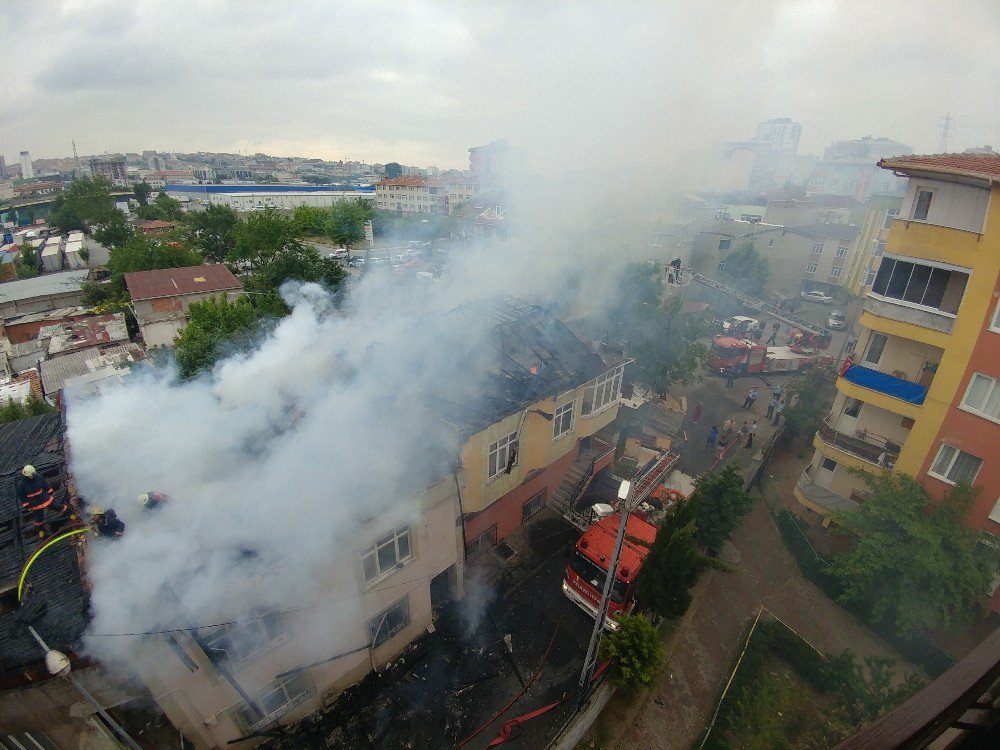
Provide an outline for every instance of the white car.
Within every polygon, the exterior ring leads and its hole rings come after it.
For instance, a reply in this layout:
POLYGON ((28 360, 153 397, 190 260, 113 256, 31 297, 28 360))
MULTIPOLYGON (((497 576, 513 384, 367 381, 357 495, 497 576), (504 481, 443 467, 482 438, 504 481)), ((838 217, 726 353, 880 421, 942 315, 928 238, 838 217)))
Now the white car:
POLYGON ((831 296, 819 291, 803 291, 800 295, 802 299, 820 304, 830 304, 835 300, 831 296))

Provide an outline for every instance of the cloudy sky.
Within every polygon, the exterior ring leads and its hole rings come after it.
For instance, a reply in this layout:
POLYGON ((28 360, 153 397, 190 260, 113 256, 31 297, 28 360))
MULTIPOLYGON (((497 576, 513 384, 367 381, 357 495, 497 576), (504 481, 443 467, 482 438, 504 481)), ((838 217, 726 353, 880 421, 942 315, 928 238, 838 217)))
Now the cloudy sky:
POLYGON ((718 141, 748 138, 760 120, 789 115, 803 124, 802 153, 820 153, 829 140, 882 135, 906 142, 921 152, 938 150, 940 119, 949 112, 958 125, 950 144, 953 150, 1000 141, 1000 44, 1000 3, 995 0, 881 0, 723 0, 700 2, 263 2, 184 2, 97 0, 0 2, 6 68, 0 117, 0 152, 11 162, 22 148, 39 158, 69 155, 74 137, 82 154, 137 150, 241 151, 465 167, 468 147, 505 136, 540 162, 649 162, 718 141))

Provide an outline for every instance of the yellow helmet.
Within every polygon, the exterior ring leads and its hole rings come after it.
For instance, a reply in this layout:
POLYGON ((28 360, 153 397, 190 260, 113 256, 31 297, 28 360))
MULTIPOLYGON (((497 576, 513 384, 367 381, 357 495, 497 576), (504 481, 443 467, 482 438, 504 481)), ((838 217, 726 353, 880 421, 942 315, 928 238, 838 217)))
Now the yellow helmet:
POLYGON ((149 493, 143 493, 137 496, 137 501, 139 505, 147 508, 150 502, 150 497, 149 493))
POLYGON ((96 516, 105 514, 105 509, 101 506, 97 505, 90 506, 90 512, 91 516, 96 516))
POLYGON ((32 478, 37 474, 36 469, 33 465, 29 464, 23 467, 22 471, 22 475, 27 478, 32 478))

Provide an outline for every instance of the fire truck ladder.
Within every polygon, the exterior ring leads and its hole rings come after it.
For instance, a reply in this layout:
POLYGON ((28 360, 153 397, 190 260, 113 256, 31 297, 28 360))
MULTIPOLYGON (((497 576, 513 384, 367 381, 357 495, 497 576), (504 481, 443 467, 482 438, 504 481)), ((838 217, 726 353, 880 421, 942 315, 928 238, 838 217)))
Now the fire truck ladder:
POLYGON ((813 334, 819 334, 823 329, 809 321, 779 309, 772 304, 746 294, 712 279, 691 271, 687 271, 693 280, 718 291, 737 300, 746 307, 755 310, 766 313, 770 316, 802 331, 813 334))
POLYGON ((633 494, 634 507, 649 497, 652 492, 663 480, 669 471, 675 467, 680 457, 677 453, 667 451, 654 461, 645 473, 633 480, 636 484, 633 494))

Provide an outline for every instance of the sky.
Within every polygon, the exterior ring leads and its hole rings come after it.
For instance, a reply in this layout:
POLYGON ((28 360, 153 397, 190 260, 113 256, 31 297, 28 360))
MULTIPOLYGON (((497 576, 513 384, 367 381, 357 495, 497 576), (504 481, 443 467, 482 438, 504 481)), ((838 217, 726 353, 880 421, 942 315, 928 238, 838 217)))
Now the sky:
POLYGON ((506 137, 540 167, 599 161, 605 166, 662 160, 715 143, 750 138, 758 121, 788 115, 804 126, 800 153, 820 154, 829 141, 872 135, 897 139, 924 153, 939 150, 939 123, 947 113, 956 120, 949 150, 1000 143, 1000 111, 994 101, 1000 86, 1000 4, 994 0, 933 1, 709 0, 702 2, 303 2, 159 2, 155 0, 3 0, 0 15, 9 67, 0 87, 6 105, 0 115, 0 151, 10 163, 25 148, 36 158, 69 156, 73 138, 81 154, 133 151, 238 151, 466 169, 468 148, 506 137))

